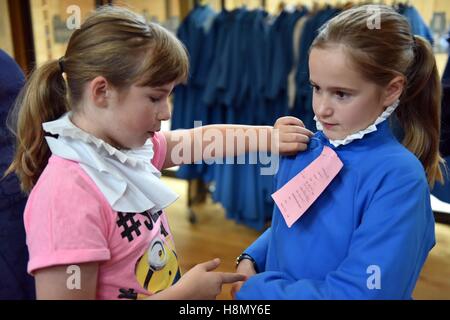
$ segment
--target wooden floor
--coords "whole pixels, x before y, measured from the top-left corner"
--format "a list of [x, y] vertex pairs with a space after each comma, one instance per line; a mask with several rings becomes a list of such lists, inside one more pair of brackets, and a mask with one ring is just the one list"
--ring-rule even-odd
[[[198, 220], [196, 224], [191, 224], [188, 220], [187, 195], [187, 183], [181, 180], [164, 177], [164, 181], [179, 194], [180, 198], [167, 211], [172, 231], [174, 236], [182, 271], [185, 272], [198, 263], [217, 257], [223, 261], [218, 270], [232, 272], [234, 271], [234, 260], [242, 251], [258, 237], [260, 233], [225, 218], [223, 210], [220, 205], [212, 203], [209, 199], [205, 204], [194, 207]], [[437, 244], [430, 254], [424, 267], [413, 295], [415, 299], [450, 299], [450, 225], [436, 224], [436, 230]], [[229, 293], [230, 285], [224, 285], [222, 292], [218, 298], [222, 300], [232, 299]]]

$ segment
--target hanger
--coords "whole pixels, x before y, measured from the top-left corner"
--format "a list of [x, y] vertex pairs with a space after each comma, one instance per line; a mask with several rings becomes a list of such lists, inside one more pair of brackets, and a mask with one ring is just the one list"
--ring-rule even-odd
[[348, 1], [343, 5], [342, 10], [346, 10], [351, 8], [355, 5], [352, 1]]
[[195, 5], [198, 6], [205, 6], [209, 4], [209, 1], [207, 0], [195, 0]]
[[410, 7], [410, 2], [409, 0], [403, 1], [395, 1], [397, 0], [393, 1], [392, 7], [396, 10], [400, 12], [409, 7]]
[[240, 0], [240, 4], [239, 7], [241, 8], [245, 8], [243, 9], [247, 8], [247, 5], [245, 0]]
[[321, 7], [319, 3], [316, 1], [314, 1], [312, 6], [311, 13], [313, 15], [317, 13], [319, 10], [320, 12]]
[[286, 6], [286, 3], [284, 1], [280, 1], [278, 7], [278, 12], [280, 13], [285, 10]]

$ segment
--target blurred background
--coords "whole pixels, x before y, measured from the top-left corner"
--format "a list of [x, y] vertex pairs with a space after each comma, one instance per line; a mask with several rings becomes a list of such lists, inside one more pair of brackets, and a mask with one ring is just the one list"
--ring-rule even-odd
[[[432, 44], [444, 88], [442, 122], [441, 153], [449, 161], [450, 152], [450, 118], [449, 103], [450, 71], [447, 67], [449, 47], [448, 38], [450, 27], [450, 0], [379, 1], [346, 1], [210, 0], [127, 0], [115, 1], [93, 0], [0, 0], [0, 48], [16, 61], [26, 77], [34, 67], [63, 56], [73, 28], [98, 6], [111, 4], [125, 6], [141, 14], [149, 21], [159, 23], [176, 34], [186, 44], [191, 60], [191, 74], [188, 83], [177, 87], [173, 96], [173, 119], [164, 124], [163, 130], [193, 127], [193, 120], [201, 120], [203, 124], [218, 123], [272, 124], [281, 115], [293, 115], [301, 118], [310, 129], [314, 130], [309, 85], [305, 86], [304, 76], [308, 77], [307, 52], [318, 28], [337, 13], [353, 5], [368, 3], [391, 5], [408, 19], [415, 34], [425, 37]], [[270, 222], [273, 205], [270, 195], [273, 191], [272, 177], [260, 176], [258, 165], [239, 165], [207, 166], [199, 164], [177, 168], [163, 172], [165, 182], [181, 195], [181, 199], [167, 210], [183, 270], [187, 270], [196, 264], [215, 257], [223, 259], [219, 270], [233, 271], [236, 257], [263, 232]], [[414, 294], [415, 299], [450, 299], [450, 183], [446, 175], [447, 183], [434, 188], [432, 201], [436, 219], [437, 244], [431, 253], [424, 268]], [[229, 286], [225, 286], [220, 299], [230, 299]], [[1, 235], [0, 242], [7, 242], [6, 231]], [[0, 195], [9, 195], [3, 184]]]

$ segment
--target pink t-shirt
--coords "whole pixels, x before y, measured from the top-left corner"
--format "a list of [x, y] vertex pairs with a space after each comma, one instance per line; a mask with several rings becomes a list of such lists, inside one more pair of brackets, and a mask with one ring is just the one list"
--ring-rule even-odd
[[[53, 155], [29, 197], [24, 214], [25, 226], [30, 257], [27, 270], [31, 274], [38, 269], [59, 265], [76, 265], [89, 262], [99, 262], [97, 286], [97, 299], [140, 299], [169, 287], [180, 278], [180, 270], [172, 236], [165, 212], [152, 215], [148, 212], [136, 213], [124, 213], [114, 211], [98, 188], [77, 162], [64, 159]], [[166, 153], [166, 141], [162, 133], [156, 133], [153, 138], [154, 152], [153, 165], [161, 171]], [[69, 278], [73, 273], [68, 273]]]

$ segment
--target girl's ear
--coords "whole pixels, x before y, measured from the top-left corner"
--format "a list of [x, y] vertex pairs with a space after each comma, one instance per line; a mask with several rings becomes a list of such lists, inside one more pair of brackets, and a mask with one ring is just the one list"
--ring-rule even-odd
[[399, 100], [405, 88], [406, 81], [404, 76], [396, 76], [395, 78], [391, 80], [389, 84], [385, 87], [383, 101], [383, 106], [389, 106], [393, 104], [398, 98]]
[[110, 95], [111, 87], [108, 83], [108, 82], [105, 77], [99, 76], [95, 77], [90, 83], [88, 88], [90, 96], [94, 105], [100, 108], [106, 108], [108, 105], [108, 99]]

